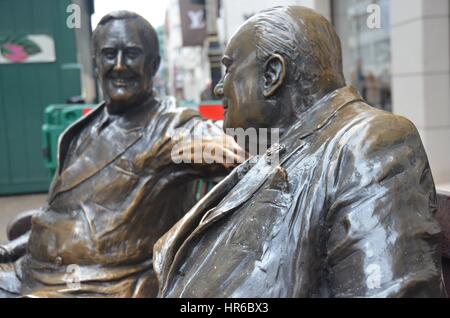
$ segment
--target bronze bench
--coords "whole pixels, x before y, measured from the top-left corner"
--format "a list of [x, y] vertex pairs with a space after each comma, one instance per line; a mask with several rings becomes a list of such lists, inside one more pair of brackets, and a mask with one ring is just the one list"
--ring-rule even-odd
[[[450, 193], [441, 191], [438, 194], [438, 207], [437, 218], [442, 229], [441, 240], [443, 276], [446, 287], [447, 293], [450, 297]], [[31, 228], [31, 216], [38, 211], [28, 211], [27, 213], [23, 213], [16, 217], [10, 224], [8, 228], [8, 239], [11, 240], [16, 238], [23, 234]]]

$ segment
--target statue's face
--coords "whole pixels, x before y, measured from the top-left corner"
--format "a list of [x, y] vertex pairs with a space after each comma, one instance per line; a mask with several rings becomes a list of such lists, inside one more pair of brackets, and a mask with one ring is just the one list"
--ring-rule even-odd
[[222, 98], [225, 111], [224, 124], [224, 128], [271, 128], [273, 123], [278, 117], [273, 106], [267, 103], [266, 99], [263, 94], [263, 69], [260, 61], [257, 60], [256, 55], [253, 27], [253, 23], [247, 23], [233, 36], [226, 48], [222, 62], [226, 68], [226, 72], [221, 80], [215, 88], [215, 93], [218, 98]]
[[141, 29], [137, 25], [136, 21], [130, 20], [113, 20], [107, 24], [98, 37], [96, 56], [96, 63], [98, 75], [101, 83], [108, 109], [112, 113], [122, 113], [141, 102], [151, 94], [152, 88], [152, 78], [153, 70], [149, 69], [147, 61], [150, 52], [146, 52]]

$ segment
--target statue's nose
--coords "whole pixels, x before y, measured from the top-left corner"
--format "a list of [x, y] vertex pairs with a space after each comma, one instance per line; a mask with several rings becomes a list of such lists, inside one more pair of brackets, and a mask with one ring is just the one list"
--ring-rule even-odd
[[119, 50], [117, 53], [116, 62], [114, 68], [117, 71], [121, 71], [125, 70], [125, 67], [123, 59], [123, 54], [122, 50]]

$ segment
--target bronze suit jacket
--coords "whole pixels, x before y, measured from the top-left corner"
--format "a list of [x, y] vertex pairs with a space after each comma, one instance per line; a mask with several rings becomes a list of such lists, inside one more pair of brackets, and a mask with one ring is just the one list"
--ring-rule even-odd
[[152, 268], [152, 251], [154, 243], [163, 234], [195, 204], [195, 190], [191, 185], [197, 177], [226, 175], [227, 171], [221, 164], [174, 164], [171, 158], [171, 152], [178, 128], [188, 132], [195, 130], [207, 137], [223, 135], [222, 129], [210, 122], [202, 120], [195, 111], [177, 108], [172, 99], [162, 100], [152, 100], [147, 110], [137, 114], [135, 118], [124, 125], [114, 121], [103, 127], [106, 110], [104, 103], [67, 129], [59, 140], [59, 167], [49, 192], [47, 205], [33, 219], [27, 254], [15, 265], [22, 282], [22, 295], [33, 297], [83, 296], [148, 297], [157, 295], [157, 283]]
[[[199, 202], [167, 233], [156, 244], [154, 250], [154, 267], [160, 283], [159, 297], [359, 297], [444, 296], [438, 242], [439, 229], [434, 218], [436, 195], [429, 164], [417, 130], [408, 120], [368, 106], [352, 87], [344, 87], [330, 94], [301, 115], [301, 119], [281, 138], [280, 144], [263, 156], [256, 157], [237, 168]], [[272, 161], [275, 152], [279, 154], [279, 163]]]

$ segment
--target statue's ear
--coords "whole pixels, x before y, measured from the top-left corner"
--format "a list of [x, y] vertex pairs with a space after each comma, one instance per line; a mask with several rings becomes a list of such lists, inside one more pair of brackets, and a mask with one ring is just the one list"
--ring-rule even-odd
[[158, 55], [153, 61], [153, 66], [152, 64], [153, 70], [153, 74], [151, 75], [155, 76], [160, 66], [161, 61], [161, 57]]
[[286, 73], [286, 61], [281, 55], [277, 54], [272, 54], [270, 58], [264, 63], [263, 71], [264, 81], [264, 86], [263, 93], [265, 97], [269, 97], [273, 95], [276, 91], [283, 83], [285, 79]]
[[98, 79], [99, 74], [98, 71], [97, 59], [95, 55], [92, 55], [92, 60], [94, 71], [95, 78], [96, 76]]

